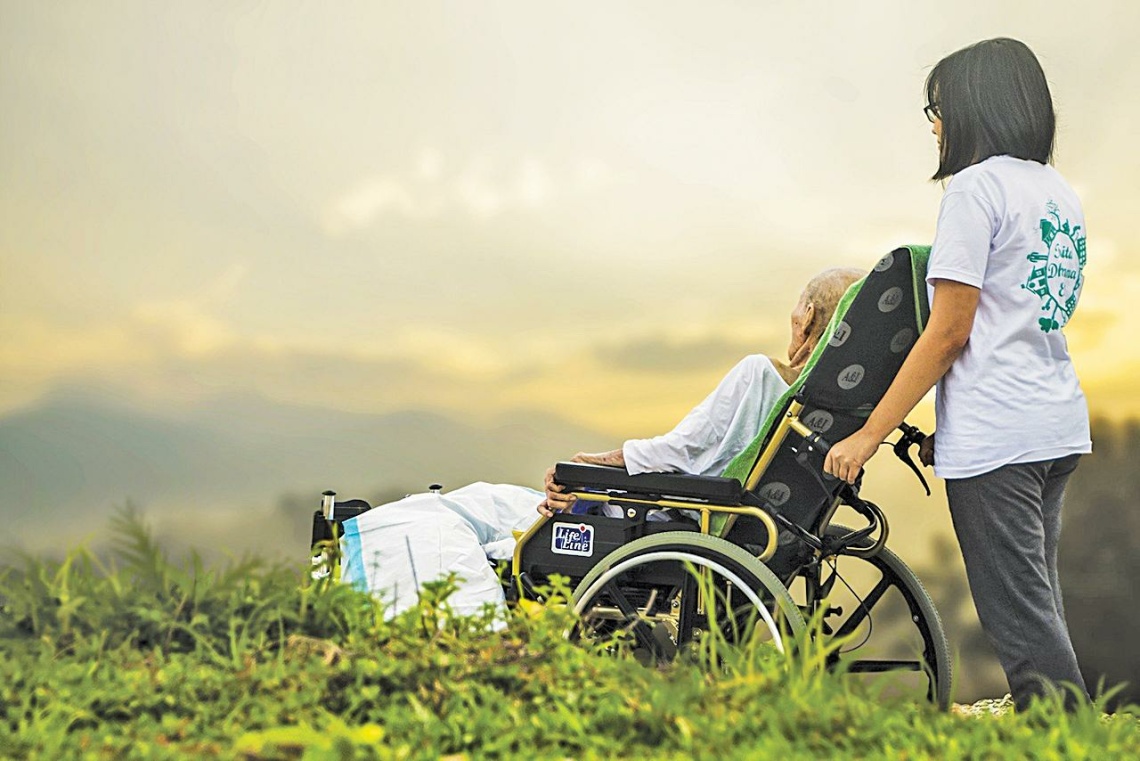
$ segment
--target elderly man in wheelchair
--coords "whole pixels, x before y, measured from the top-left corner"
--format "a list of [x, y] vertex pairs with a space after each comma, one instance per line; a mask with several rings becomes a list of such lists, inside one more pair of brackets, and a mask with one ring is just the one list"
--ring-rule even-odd
[[[929, 311], [925, 281], [926, 248], [912, 247], [893, 250], [856, 283], [848, 273], [825, 272], [838, 300], [810, 299], [810, 285], [792, 315], [793, 340], [787, 365], [753, 358], [739, 364], [708, 398], [666, 436], [626, 443], [621, 449], [557, 464], [547, 474], [545, 495], [527, 490], [496, 497], [485, 483], [472, 486], [493, 514], [482, 518], [512, 531], [510, 538], [476, 537], [487, 554], [467, 553], [450, 567], [477, 577], [487, 570], [485, 557], [509, 557], [510, 569], [503, 582], [506, 600], [540, 599], [547, 580], [556, 573], [571, 580], [578, 638], [629, 647], [642, 659], [666, 661], [698, 643], [712, 629], [751, 641], [766, 639], [780, 652], [805, 629], [805, 616], [822, 619], [822, 635], [838, 639], [829, 657], [852, 675], [892, 673], [900, 684], [945, 707], [950, 703], [951, 659], [939, 616], [919, 579], [885, 546], [889, 532], [885, 514], [854, 487], [823, 472], [822, 463], [829, 445], [856, 431], [888, 387], [925, 324]], [[359, 522], [380, 521], [387, 527], [417, 525], [415, 504], [372, 510], [363, 502], [339, 503], [329, 492], [314, 519], [314, 547], [341, 524], [345, 579], [367, 589]], [[894, 452], [918, 473], [908, 453], [924, 434], [904, 423]], [[853, 511], [865, 524], [853, 529], [833, 521], [839, 509]], [[532, 497], [542, 498], [537, 521], [519, 514], [519, 506]], [[471, 524], [473, 503], [459, 499], [450, 511]], [[405, 532], [406, 556], [411, 559], [418, 538]], [[476, 584], [499, 584], [494, 575]]]

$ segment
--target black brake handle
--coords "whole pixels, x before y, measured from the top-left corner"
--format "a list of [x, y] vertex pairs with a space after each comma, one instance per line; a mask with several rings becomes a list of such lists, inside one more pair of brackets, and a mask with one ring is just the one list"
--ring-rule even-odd
[[919, 480], [926, 492], [927, 496], [931, 496], [932, 492], [927, 482], [919, 468], [910, 455], [910, 449], [912, 445], [921, 446], [927, 435], [916, 427], [903, 422], [899, 425], [899, 429], [902, 433], [898, 441], [894, 443], [893, 448], [894, 454], [912, 470]]

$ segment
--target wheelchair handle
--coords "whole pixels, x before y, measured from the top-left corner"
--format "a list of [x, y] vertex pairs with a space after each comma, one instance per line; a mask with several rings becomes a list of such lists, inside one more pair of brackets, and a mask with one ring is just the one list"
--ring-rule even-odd
[[917, 445], [921, 445], [928, 435], [915, 426], [909, 425], [904, 421], [897, 427], [903, 434], [899, 442], [906, 441], [908, 445], [912, 444]]
[[926, 492], [927, 496], [931, 496], [932, 492], [926, 480], [917, 465], [910, 456], [910, 447], [914, 445], [921, 446], [927, 435], [916, 427], [903, 422], [898, 427], [902, 434], [897, 442], [893, 446], [893, 450], [896, 456], [901, 460], [912, 470], [919, 480]]

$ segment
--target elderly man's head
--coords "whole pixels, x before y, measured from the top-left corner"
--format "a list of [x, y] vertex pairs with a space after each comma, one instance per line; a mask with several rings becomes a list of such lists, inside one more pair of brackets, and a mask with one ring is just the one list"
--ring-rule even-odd
[[815, 347], [831, 319], [839, 301], [850, 285], [864, 276], [865, 272], [852, 268], [831, 268], [820, 273], [811, 279], [802, 293], [791, 315], [791, 340], [788, 353], [792, 366], [801, 364]]

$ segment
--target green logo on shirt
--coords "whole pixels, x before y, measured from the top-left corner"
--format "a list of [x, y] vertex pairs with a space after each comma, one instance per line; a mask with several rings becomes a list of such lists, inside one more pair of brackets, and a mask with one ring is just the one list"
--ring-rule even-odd
[[1040, 222], [1042, 240], [1046, 249], [1044, 253], [1032, 252], [1026, 257], [1033, 266], [1027, 281], [1022, 287], [1041, 297], [1044, 316], [1037, 321], [1045, 333], [1062, 328], [1071, 317], [1075, 310], [1083, 283], [1082, 271], [1086, 261], [1086, 239], [1079, 225], [1071, 228], [1068, 221], [1062, 221], [1056, 204], [1052, 200], [1046, 205], [1047, 215]]

